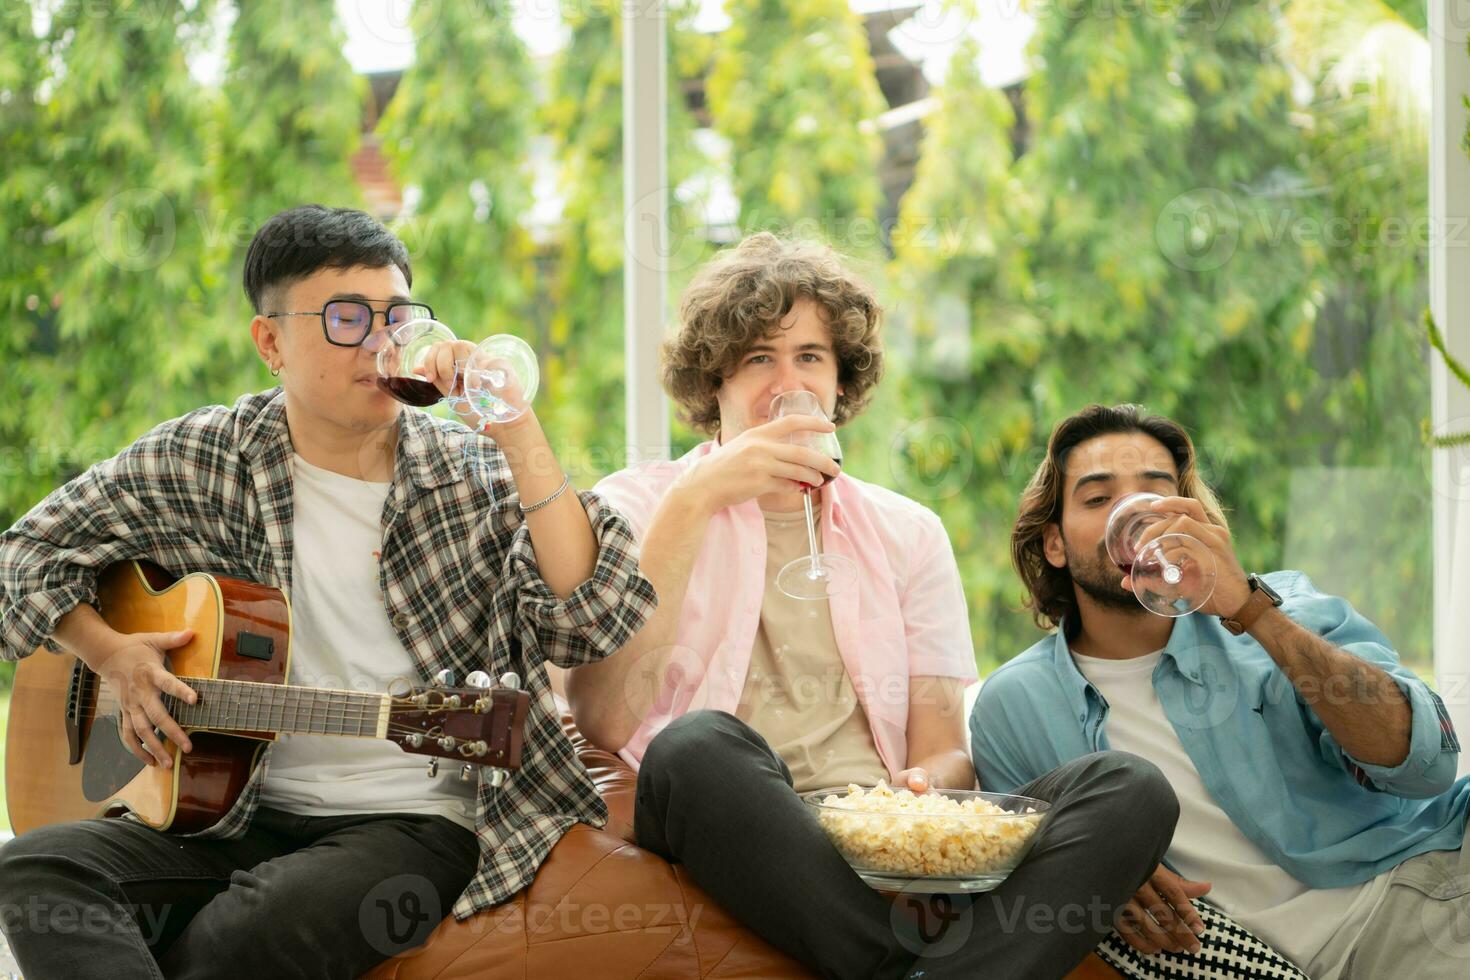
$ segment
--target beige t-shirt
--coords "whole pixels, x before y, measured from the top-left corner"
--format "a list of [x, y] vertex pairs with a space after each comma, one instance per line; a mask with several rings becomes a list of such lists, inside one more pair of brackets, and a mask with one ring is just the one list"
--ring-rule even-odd
[[774, 583], [779, 572], [789, 562], [810, 553], [804, 512], [789, 514], [768, 512], [764, 514], [767, 538], [766, 587], [749, 670], [735, 715], [756, 729], [788, 765], [797, 792], [856, 783], [869, 787], [890, 776], [878, 753], [866, 713], [857, 698], [838, 650], [828, 602], [788, 598]]

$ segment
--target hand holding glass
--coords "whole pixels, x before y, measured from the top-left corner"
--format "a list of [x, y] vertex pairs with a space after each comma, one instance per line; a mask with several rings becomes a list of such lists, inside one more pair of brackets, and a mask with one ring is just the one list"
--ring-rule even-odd
[[394, 328], [377, 356], [378, 387], [401, 402], [423, 408], [444, 399], [455, 412], [478, 419], [477, 430], [488, 424], [509, 422], [527, 413], [539, 383], [539, 369], [533, 348], [513, 335], [495, 335], [480, 343], [462, 362], [456, 362], [455, 374], [447, 395], [441, 394], [437, 386], [419, 373], [432, 349], [438, 344], [458, 340], [451, 329], [436, 320], [414, 319]]
[[[818, 550], [812, 494], [821, 487], [803, 484], [803, 497], [810, 554], [794, 560], [786, 565], [777, 576], [776, 583], [783, 593], [793, 598], [808, 600], [825, 599], [849, 589], [856, 581], [856, 568], [853, 562], [841, 556], [823, 553]], [[810, 391], [797, 390], [778, 394], [771, 404], [770, 416], [772, 420], [789, 415], [802, 414], [826, 417], [817, 396]], [[841, 466], [842, 449], [835, 433], [802, 432], [791, 435], [791, 441], [827, 455]], [[829, 476], [820, 486], [832, 482]]]
[[1154, 493], [1135, 493], [1120, 499], [1109, 514], [1105, 537], [1106, 549], [1113, 562], [1130, 577], [1135, 596], [1146, 609], [1161, 616], [1177, 618], [1198, 610], [1208, 602], [1215, 588], [1217, 565], [1208, 547], [1194, 536], [1181, 533], [1166, 533], [1140, 547], [1139, 539], [1148, 528], [1170, 518], [1170, 514], [1151, 509], [1153, 503], [1164, 498]]

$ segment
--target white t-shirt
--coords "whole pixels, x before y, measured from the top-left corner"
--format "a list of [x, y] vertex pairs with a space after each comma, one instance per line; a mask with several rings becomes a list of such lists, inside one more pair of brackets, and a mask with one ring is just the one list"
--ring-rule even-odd
[[1336, 980], [1366, 923], [1387, 889], [1389, 871], [1361, 884], [1331, 889], [1312, 889], [1283, 870], [1237, 828], [1209, 792], [1162, 707], [1151, 679], [1163, 653], [1159, 651], [1144, 657], [1119, 661], [1072, 655], [1080, 671], [1102, 694], [1110, 707], [1103, 731], [1111, 748], [1136, 754], [1158, 765], [1180, 800], [1180, 817], [1166, 860], [1187, 879], [1212, 883], [1205, 899], [1283, 954], [1315, 980]]
[[[297, 685], [383, 693], [395, 677], [419, 678], [418, 667], [391, 627], [378, 584], [382, 512], [390, 484], [361, 481], [325, 470], [293, 455], [294, 514], [289, 683]], [[428, 757], [407, 753], [385, 739], [306, 735], [281, 735], [272, 748], [262, 791], [262, 805], [305, 815], [399, 812], [442, 815], [473, 831], [478, 781], [459, 779], [459, 765], [447, 760], [436, 777], [426, 777]]]

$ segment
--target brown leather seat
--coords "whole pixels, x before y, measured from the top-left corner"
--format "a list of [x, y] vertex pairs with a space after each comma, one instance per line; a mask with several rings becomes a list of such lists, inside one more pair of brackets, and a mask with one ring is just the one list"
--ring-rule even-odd
[[[617, 756], [594, 747], [583, 738], [565, 711], [562, 722], [612, 814], [605, 831], [578, 824], [555, 847], [530, 886], [511, 901], [461, 923], [446, 917], [423, 947], [384, 963], [367, 975], [374, 980], [474, 977], [483, 980], [559, 980], [575, 975], [607, 980], [683, 980], [687, 978], [746, 978], [754, 980], [805, 980], [813, 975], [796, 962], [738, 924], [689, 879], [682, 865], [673, 865], [632, 843], [635, 773]], [[1093, 955], [1067, 980], [1103, 980], [1120, 976]]]

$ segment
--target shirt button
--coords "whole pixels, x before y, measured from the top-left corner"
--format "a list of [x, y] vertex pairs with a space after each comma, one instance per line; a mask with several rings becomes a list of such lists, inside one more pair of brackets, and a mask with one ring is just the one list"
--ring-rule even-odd
[[410, 617], [406, 614], [402, 612], [397, 612], [392, 616], [391, 621], [392, 625], [397, 629], [406, 629], [410, 623]]

